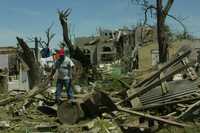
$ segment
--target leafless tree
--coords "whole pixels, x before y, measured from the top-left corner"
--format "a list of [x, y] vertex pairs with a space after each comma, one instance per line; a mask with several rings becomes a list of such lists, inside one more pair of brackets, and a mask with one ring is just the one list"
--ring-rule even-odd
[[147, 22], [148, 18], [148, 14], [150, 11], [151, 15], [155, 11], [157, 19], [157, 37], [159, 48], [159, 57], [160, 63], [163, 63], [167, 61], [168, 49], [168, 43], [165, 31], [165, 24], [167, 16], [177, 21], [182, 26], [184, 30], [184, 34], [186, 34], [187, 30], [185, 26], [182, 22], [181, 20], [170, 14], [169, 13], [170, 10], [174, 2], [174, 0], [166, 0], [165, 5], [163, 1], [164, 0], [157, 0], [152, 3], [152, 0], [150, 3], [150, 0], [131, 0], [133, 3], [133, 1], [142, 6], [143, 7], [145, 16], [144, 21], [144, 26]]
[[69, 8], [65, 10], [58, 10], [59, 19], [63, 30], [63, 40], [67, 48], [69, 49], [70, 55], [72, 58], [77, 60], [81, 62], [81, 63], [84, 67], [88, 67], [90, 64], [90, 62], [83, 52], [83, 50], [82, 52], [79, 48], [74, 46], [71, 41], [69, 35], [69, 29], [68, 22], [68, 18], [71, 12], [71, 9]]
[[19, 57], [24, 61], [29, 68], [28, 73], [29, 80], [29, 84], [31, 89], [36, 86], [41, 82], [41, 72], [38, 61], [36, 59], [33, 52], [29, 47], [25, 41], [21, 38], [18, 37], [16, 38], [20, 47], [20, 50], [18, 52]]
[[55, 33], [51, 32], [52, 26], [54, 25], [50, 25], [45, 32], [46, 40], [43, 40], [42, 37], [36, 37], [28, 38], [29, 42], [34, 42], [35, 44], [38, 43], [42, 48], [47, 47], [49, 47], [50, 43], [54, 37], [55, 35]]
[[69, 37], [69, 33], [68, 22], [68, 16], [70, 15], [71, 11], [71, 9], [69, 8], [65, 10], [58, 10], [59, 18], [63, 31], [63, 40], [68, 48], [69, 48], [70, 53], [71, 55], [74, 49], [71, 41]]

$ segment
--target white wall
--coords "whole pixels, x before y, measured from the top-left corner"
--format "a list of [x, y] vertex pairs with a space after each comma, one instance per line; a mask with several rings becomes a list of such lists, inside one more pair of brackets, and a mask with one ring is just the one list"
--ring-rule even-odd
[[3, 54], [1, 55], [0, 53], [0, 68], [8, 68], [8, 55]]

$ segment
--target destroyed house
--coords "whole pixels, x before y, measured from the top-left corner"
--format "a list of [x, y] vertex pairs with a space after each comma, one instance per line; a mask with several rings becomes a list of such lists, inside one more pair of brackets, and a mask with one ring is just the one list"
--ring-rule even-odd
[[116, 58], [116, 53], [117, 51], [115, 46], [114, 39], [113, 40], [111, 32], [107, 32], [109, 33], [101, 33], [100, 36], [82, 37], [76, 38], [75, 41], [75, 45], [79, 47], [85, 54], [90, 59], [90, 63], [94, 65], [105, 64], [113, 62]]
[[117, 59], [118, 59], [123, 56], [126, 56], [130, 51], [133, 46], [134, 48], [134, 34], [133, 30], [131, 30], [123, 28], [124, 29], [113, 30], [115, 31], [104, 29], [105, 30], [99, 29], [99, 35], [97, 36], [84, 37], [80, 37], [75, 39], [75, 45], [79, 47], [85, 54], [90, 60], [91, 64], [97, 65], [111, 63]]

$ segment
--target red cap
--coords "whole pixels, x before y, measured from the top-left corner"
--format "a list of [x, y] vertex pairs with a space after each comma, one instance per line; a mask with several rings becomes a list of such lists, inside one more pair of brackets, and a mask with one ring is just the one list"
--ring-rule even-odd
[[59, 51], [59, 55], [62, 56], [64, 56], [64, 48], [61, 48]]

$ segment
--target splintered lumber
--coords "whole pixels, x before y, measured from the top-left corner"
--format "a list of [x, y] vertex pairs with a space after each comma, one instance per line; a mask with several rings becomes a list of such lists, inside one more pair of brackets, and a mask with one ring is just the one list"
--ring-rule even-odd
[[191, 53], [191, 50], [190, 50], [186, 51], [186, 52], [182, 54], [170, 61], [165, 65], [161, 67], [159, 71], [156, 72], [146, 79], [135, 85], [134, 87], [139, 87], [145, 84], [149, 84], [150, 83], [157, 78], [160, 74], [162, 72], [171, 66], [180, 61]]
[[180, 113], [182, 114], [178, 116], [178, 119], [186, 119], [190, 118], [190, 117], [193, 113], [195, 111], [198, 109], [199, 109], [200, 105], [200, 101], [197, 101], [197, 102], [191, 105], [190, 105], [188, 109], [182, 113]]
[[127, 89], [130, 89], [131, 87], [129, 84], [124, 81], [120, 79], [117, 80]]
[[183, 127], [189, 127], [191, 126], [183, 123], [181, 123], [165, 119], [155, 116], [154, 116], [144, 113], [139, 112], [126, 109], [118, 106], [118, 111], [120, 111], [135, 115], [144, 117], [150, 119], [158, 121], [164, 123], [169, 124], [174, 126]]
[[0, 106], [3, 106], [8, 104], [12, 102], [19, 102], [23, 101], [28, 100], [39, 94], [48, 89], [48, 85], [50, 81], [48, 78], [47, 80], [43, 82], [37, 86], [36, 86], [31, 90], [27, 93], [19, 96], [20, 95], [17, 95], [13, 97], [9, 97], [5, 99], [1, 100], [0, 101]]
[[[91, 114], [90, 110], [91, 111], [94, 110], [93, 114], [94, 113], [97, 113], [96, 117], [97, 116], [99, 112], [100, 113], [108, 112], [117, 111], [125, 112], [131, 114], [144, 117], [150, 119], [158, 121], [164, 123], [180, 127], [188, 127], [189, 125], [184, 124], [169, 120], [164, 119], [159, 117], [139, 112], [126, 109], [119, 106], [116, 106], [109, 97], [105, 93], [101, 92], [96, 92], [89, 97], [85, 99], [85, 101], [73, 103], [69, 103], [66, 101], [65, 101], [58, 106], [58, 109], [57, 114], [58, 118], [62, 123], [75, 124], [79, 119], [85, 117], [82, 115], [86, 115], [88, 112], [85, 111], [89, 111], [90, 113], [88, 114]], [[81, 104], [85, 104], [89, 110], [85, 110]], [[104, 110], [106, 109], [101, 109], [106, 107], [108, 109]], [[82, 111], [84, 112], [81, 112]]]
[[139, 90], [134, 91], [136, 92], [134, 93], [130, 96], [119, 102], [116, 104], [120, 104], [133, 99], [134, 98], [143, 94], [159, 85], [164, 81], [169, 79], [174, 75], [178, 73], [183, 70], [184, 70], [192, 65], [193, 63], [189, 64], [188, 64], [184, 66], [180, 66], [180, 67], [174, 70], [168, 74], [164, 77], [157, 81], [155, 81], [152, 83], [148, 85], [138, 89]]
[[[165, 81], [161, 83], [162, 96], [163, 95], [167, 93], [169, 88], [167, 82]], [[164, 72], [161, 72], [159, 78], [160, 79], [164, 77]], [[162, 64], [159, 64], [158, 67], [161, 68]]]
[[8, 98], [0, 100], [0, 106], [3, 106], [15, 101], [17, 101], [18, 98], [16, 97], [8, 97]]
[[[196, 80], [198, 77], [193, 67], [189, 67], [187, 70], [188, 73], [191, 79], [192, 80]], [[182, 64], [185, 65], [189, 63], [189, 59], [187, 57], [183, 59], [182, 60]]]

